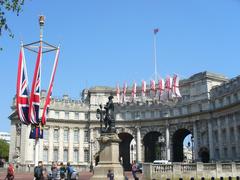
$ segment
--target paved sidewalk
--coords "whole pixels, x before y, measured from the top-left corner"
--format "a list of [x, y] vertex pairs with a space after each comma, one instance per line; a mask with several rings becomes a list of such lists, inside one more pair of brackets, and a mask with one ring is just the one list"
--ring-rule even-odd
[[[33, 180], [33, 174], [31, 173], [18, 172], [16, 173], [15, 174], [15, 179], [18, 180]], [[88, 172], [80, 172], [79, 175], [80, 173], [80, 178], [78, 179], [83, 180], [89, 180], [92, 175], [92, 173]], [[127, 171], [129, 172], [125, 172], [125, 174], [128, 178], [129, 180], [133, 180], [133, 178], [131, 172]], [[1, 170], [0, 175], [0, 180], [4, 180], [5, 176], [6, 176], [6, 172], [2, 172]], [[137, 174], [140, 180], [143, 180], [142, 175], [143, 174]], [[107, 178], [105, 179], [107, 180]]]

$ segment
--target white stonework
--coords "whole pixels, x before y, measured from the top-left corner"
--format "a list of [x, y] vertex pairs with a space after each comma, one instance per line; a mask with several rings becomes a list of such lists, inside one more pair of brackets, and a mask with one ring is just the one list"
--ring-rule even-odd
[[[123, 104], [115, 104], [116, 122], [116, 128], [118, 133], [123, 133], [130, 134], [136, 143], [134, 155], [138, 161], [145, 161], [144, 137], [151, 132], [157, 132], [164, 136], [166, 145], [165, 150], [167, 159], [174, 160], [174, 145], [173, 138], [176, 133], [183, 129], [185, 133], [191, 133], [194, 137], [194, 161], [201, 161], [204, 153], [210, 154], [209, 161], [230, 160], [240, 160], [240, 76], [229, 80], [223, 76], [207, 72], [202, 72], [180, 81], [180, 91], [183, 97], [176, 103], [166, 105], [152, 99], [148, 99], [143, 102], [140, 97], [134, 102], [130, 102]], [[44, 152], [46, 161], [45, 164], [50, 164], [54, 159], [54, 150], [59, 153], [57, 160], [60, 162], [64, 160], [64, 149], [68, 152], [67, 160], [76, 165], [89, 167], [91, 159], [94, 163], [99, 150], [99, 145], [96, 139], [99, 137], [100, 124], [96, 117], [96, 110], [100, 104], [105, 104], [108, 100], [108, 95], [113, 95], [116, 102], [116, 95], [115, 88], [107, 87], [94, 87], [83, 91], [81, 99], [77, 100], [73, 100], [66, 95], [62, 99], [52, 98], [49, 111], [49, 117], [43, 130], [48, 129], [47, 138], [41, 140], [40, 147], [39, 159], [43, 160]], [[34, 141], [29, 139], [30, 127], [23, 125], [19, 125], [20, 122], [17, 117], [14, 98], [12, 108], [12, 114], [8, 117], [11, 121], [11, 138], [9, 160], [17, 162], [23, 165], [33, 164], [34, 160]], [[64, 129], [68, 129], [68, 142], [64, 142]], [[141, 87], [137, 87], [137, 95], [141, 95]], [[127, 91], [127, 95], [131, 96], [131, 86]], [[43, 101], [47, 93], [42, 92]], [[75, 129], [79, 130], [77, 135], [73, 133]], [[74, 141], [74, 136], [78, 136], [78, 141]], [[41, 106], [44, 106], [42, 101]], [[53, 134], [58, 131], [58, 134]]]

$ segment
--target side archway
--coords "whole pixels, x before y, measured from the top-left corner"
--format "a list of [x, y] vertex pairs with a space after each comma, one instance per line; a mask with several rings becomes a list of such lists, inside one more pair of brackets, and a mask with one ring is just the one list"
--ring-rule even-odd
[[120, 160], [123, 166], [124, 170], [131, 170], [130, 153], [130, 144], [133, 138], [133, 136], [131, 134], [123, 132], [124, 133], [119, 133], [118, 135], [121, 140], [120, 144], [119, 145], [119, 162]]
[[173, 162], [183, 162], [184, 160], [184, 155], [183, 142], [186, 136], [187, 136], [192, 133], [191, 132], [191, 131], [187, 129], [183, 128], [180, 128], [182, 129], [178, 129], [173, 135], [172, 140], [173, 145], [172, 143], [173, 157]]

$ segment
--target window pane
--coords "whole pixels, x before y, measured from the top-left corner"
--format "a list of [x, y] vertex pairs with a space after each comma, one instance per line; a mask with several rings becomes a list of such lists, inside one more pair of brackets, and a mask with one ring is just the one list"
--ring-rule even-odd
[[84, 162], [89, 162], [89, 151], [85, 149], [84, 152]]
[[69, 131], [66, 129], [64, 129], [64, 142], [68, 142], [68, 138], [69, 140], [68, 136], [69, 138], [68, 134], [69, 136]]
[[53, 159], [54, 161], [58, 161], [58, 149], [54, 149], [53, 154]]
[[89, 142], [89, 134], [87, 130], [85, 130], [84, 133], [84, 142]]
[[74, 130], [74, 143], [79, 143], [79, 130]]
[[64, 162], [68, 162], [68, 150], [66, 149], [64, 149], [64, 155], [63, 160]]
[[44, 129], [44, 133], [43, 134], [45, 142], [46, 141], [48, 141], [48, 137], [49, 131], [48, 129]]
[[75, 149], [74, 152], [74, 162], [77, 163], [79, 158], [78, 154], [79, 154], [77, 149]]
[[48, 149], [44, 149], [43, 152], [43, 161], [48, 162]]
[[59, 134], [58, 129], [54, 129], [54, 142], [58, 142], [58, 140]]

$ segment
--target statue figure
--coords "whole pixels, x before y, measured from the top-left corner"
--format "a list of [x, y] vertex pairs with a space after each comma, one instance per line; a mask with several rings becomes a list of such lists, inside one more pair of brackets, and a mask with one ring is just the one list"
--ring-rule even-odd
[[[115, 132], [115, 127], [114, 110], [113, 97], [114, 96], [109, 96], [108, 99], [109, 100], [104, 107], [105, 110], [102, 110], [102, 105], [100, 105], [100, 109], [97, 109], [97, 114], [99, 115], [101, 130], [103, 132]], [[102, 123], [104, 123], [104, 130], [102, 127]]]

